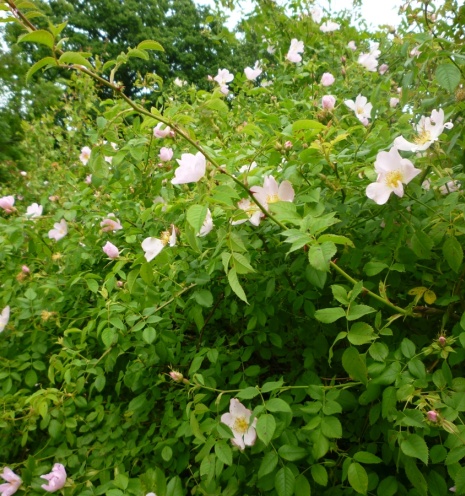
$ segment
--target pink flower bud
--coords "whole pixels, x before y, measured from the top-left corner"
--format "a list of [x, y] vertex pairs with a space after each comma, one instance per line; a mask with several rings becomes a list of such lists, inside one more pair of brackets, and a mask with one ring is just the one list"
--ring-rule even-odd
[[334, 76], [330, 73], [324, 73], [322, 76], [321, 80], [321, 84], [324, 86], [328, 86], [332, 85], [335, 81], [335, 80]]
[[122, 288], [124, 286], [124, 282], [122, 281], [117, 281], [117, 287]]
[[438, 339], [438, 344], [442, 347], [444, 347], [446, 344], [446, 340], [445, 336], [441, 335]]
[[347, 46], [350, 49], [354, 51], [357, 49], [356, 45], [354, 41], [350, 41]]
[[29, 274], [30, 272], [30, 270], [28, 266], [27, 265], [23, 265], [21, 269], [24, 274]]
[[284, 148], [287, 149], [291, 149], [293, 147], [293, 143], [290, 141], [286, 141], [284, 144]]
[[333, 110], [335, 106], [336, 98], [332, 95], [326, 95], [322, 97], [322, 105], [323, 109], [331, 111]]
[[394, 97], [391, 97], [390, 100], [390, 106], [391, 108], [395, 108], [398, 104], [399, 103], [399, 99]]
[[172, 379], [176, 382], [181, 382], [183, 379], [184, 378], [182, 373], [172, 370], [169, 374]]
[[381, 75], [384, 75], [386, 73], [388, 69], [388, 65], [386, 64], [382, 64], [379, 68], [378, 70]]
[[436, 423], [438, 420], [438, 414], [436, 411], [432, 410], [427, 412], [427, 417], [430, 422], [432, 422]]
[[119, 251], [117, 247], [110, 242], [106, 241], [108, 242], [102, 248], [104, 252], [109, 258], [114, 259], [118, 258], [119, 254]]
[[173, 155], [173, 151], [171, 148], [163, 147], [160, 150], [159, 157], [161, 161], [168, 161], [172, 159]]

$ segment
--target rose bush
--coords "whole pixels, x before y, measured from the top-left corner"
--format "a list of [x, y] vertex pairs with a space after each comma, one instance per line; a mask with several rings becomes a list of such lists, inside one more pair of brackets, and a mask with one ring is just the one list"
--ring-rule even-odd
[[[38, 122], [24, 123], [30, 168], [1, 186], [1, 244], [0, 455], [7, 493], [38, 495], [46, 491], [72, 495], [251, 495], [444, 495], [453, 485], [457, 494], [465, 494], [464, 439], [465, 342], [463, 157], [464, 55], [461, 12], [453, 0], [438, 9], [426, 2], [408, 2], [399, 32], [387, 27], [372, 33], [354, 28], [346, 15], [332, 16], [296, 1], [286, 9], [264, 1], [242, 25], [244, 38], [257, 41], [257, 60], [244, 61], [245, 73], [232, 74], [220, 61], [209, 91], [198, 90], [193, 82], [163, 88], [157, 108], [127, 98], [118, 83], [118, 70], [131, 56], [149, 60], [164, 48], [155, 40], [145, 40], [113, 60], [71, 48], [60, 36], [63, 24], [37, 29], [33, 22], [41, 14], [35, 4], [1, 0], [8, 21], [25, 28], [18, 42], [46, 46], [51, 54], [32, 65], [27, 77], [40, 77], [43, 70], [75, 71], [61, 104]], [[115, 98], [99, 101], [94, 88], [102, 85], [112, 90]], [[139, 80], [144, 91], [161, 91], [150, 86], [153, 74]], [[377, 72], [378, 63], [390, 69]]]

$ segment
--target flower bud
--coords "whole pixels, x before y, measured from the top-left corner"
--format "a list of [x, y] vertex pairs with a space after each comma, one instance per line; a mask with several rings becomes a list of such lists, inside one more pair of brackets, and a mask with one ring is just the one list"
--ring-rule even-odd
[[30, 270], [28, 266], [27, 265], [23, 265], [21, 269], [24, 274], [29, 274], [30, 272]]
[[446, 344], [446, 340], [445, 336], [441, 335], [442, 336], [439, 336], [438, 340], [438, 344], [442, 347], [444, 347]]
[[284, 148], [287, 149], [291, 149], [293, 147], [293, 143], [290, 141], [286, 141], [284, 144]]
[[432, 422], [436, 423], [438, 420], [438, 414], [436, 411], [432, 410], [427, 412], [427, 417], [430, 422]]
[[178, 382], [180, 382], [184, 380], [183, 374], [177, 371], [172, 370], [169, 374], [173, 381]]

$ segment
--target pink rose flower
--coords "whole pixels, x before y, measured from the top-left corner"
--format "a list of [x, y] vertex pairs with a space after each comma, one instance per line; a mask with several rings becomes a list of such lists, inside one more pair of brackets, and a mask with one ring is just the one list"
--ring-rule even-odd
[[328, 86], [332, 85], [335, 81], [335, 80], [334, 76], [330, 73], [327, 73], [327, 72], [323, 74], [321, 80], [321, 84], [324, 86]]
[[40, 477], [48, 481], [48, 484], [43, 484], [41, 487], [46, 491], [51, 493], [60, 490], [65, 485], [67, 476], [65, 468], [62, 464], [56, 463], [53, 467], [51, 472]]

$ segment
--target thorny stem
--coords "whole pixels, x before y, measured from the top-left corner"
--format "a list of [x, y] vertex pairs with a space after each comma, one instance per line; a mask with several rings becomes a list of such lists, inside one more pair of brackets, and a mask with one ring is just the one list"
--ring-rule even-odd
[[[204, 155], [217, 171], [226, 175], [236, 183], [241, 189], [245, 191], [250, 198], [267, 218], [286, 231], [287, 227], [267, 210], [255, 197], [246, 185], [222, 168], [218, 162], [196, 141], [191, 138], [187, 132], [160, 114], [153, 114], [140, 105], [129, 98], [123, 91], [121, 87], [107, 80], [96, 74], [91, 70], [81, 65], [75, 64], [71, 65], [61, 65], [61, 67], [73, 68], [86, 74], [105, 86], [111, 89], [117, 94], [131, 107], [140, 114], [158, 121], [168, 126], [181, 136], [195, 148]], [[33, 31], [38, 30], [20, 11], [12, 0], [5, 0], [15, 18], [21, 20], [28, 30]], [[406, 315], [414, 315], [411, 311], [405, 310], [394, 305], [387, 300], [365, 288], [363, 289], [371, 296], [397, 312]], [[358, 282], [334, 263], [330, 262], [331, 267], [346, 279], [354, 284]], [[157, 309], [158, 311], [175, 299], [173, 298]], [[187, 288], [181, 292], [187, 291]]]

